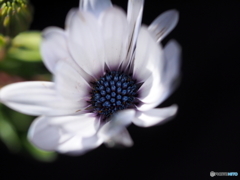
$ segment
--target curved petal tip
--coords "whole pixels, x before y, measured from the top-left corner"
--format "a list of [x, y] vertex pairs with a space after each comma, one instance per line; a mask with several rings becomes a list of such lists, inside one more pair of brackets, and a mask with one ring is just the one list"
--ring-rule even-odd
[[178, 108], [178, 106], [176, 105], [172, 105], [172, 106], [164, 108], [157, 108], [142, 112], [137, 113], [136, 117], [133, 121], [134, 124], [141, 127], [148, 127], [156, 125], [159, 125], [167, 122], [175, 116], [177, 112]]
[[165, 12], [158, 16], [151, 24], [148, 29], [150, 30], [155, 37], [158, 42], [160, 41], [170, 33], [176, 26], [178, 22], [179, 18], [179, 12], [177, 10], [173, 9]]

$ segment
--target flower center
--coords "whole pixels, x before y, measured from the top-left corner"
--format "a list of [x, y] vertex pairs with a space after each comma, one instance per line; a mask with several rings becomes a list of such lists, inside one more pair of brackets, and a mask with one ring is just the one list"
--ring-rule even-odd
[[140, 87], [137, 83], [137, 81], [133, 79], [131, 75], [128, 75], [124, 73], [116, 71], [112, 71], [107, 73], [103, 76], [97, 81], [92, 83], [93, 90], [90, 92], [91, 96], [91, 101], [89, 101], [92, 107], [92, 112], [93, 112], [98, 116], [100, 116], [102, 120], [106, 120], [108, 118], [114, 113], [118, 111], [123, 109], [135, 107], [135, 106], [138, 102], [137, 98], [138, 94], [137, 91]]

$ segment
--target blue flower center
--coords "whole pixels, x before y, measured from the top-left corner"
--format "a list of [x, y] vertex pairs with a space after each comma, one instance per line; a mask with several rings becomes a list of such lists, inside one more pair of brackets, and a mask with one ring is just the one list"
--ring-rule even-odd
[[126, 109], [129, 108], [135, 108], [135, 106], [138, 102], [137, 97], [138, 95], [137, 90], [138, 90], [140, 86], [138, 85], [136, 80], [132, 78], [132, 76], [121, 72], [115, 71], [110, 71], [112, 72], [108, 72], [97, 81], [91, 83], [93, 88], [91, 92], [90, 91], [91, 99], [89, 102], [92, 106], [92, 110], [90, 110], [96, 114], [96, 115], [101, 117], [102, 120], [106, 120], [108, 118], [114, 113], [120, 110]]

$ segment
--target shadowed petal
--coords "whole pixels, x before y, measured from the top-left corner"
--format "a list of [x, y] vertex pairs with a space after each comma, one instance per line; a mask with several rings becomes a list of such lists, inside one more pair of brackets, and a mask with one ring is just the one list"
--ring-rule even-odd
[[166, 36], [174, 29], [177, 24], [179, 18], [179, 14], [178, 11], [174, 10], [171, 10], [167, 11], [158, 16], [151, 24], [148, 29], [150, 30], [155, 37], [158, 42], [160, 41]]
[[164, 67], [162, 75], [162, 83], [167, 89], [166, 96], [170, 95], [175, 89], [179, 83], [180, 75], [180, 66], [181, 62], [180, 58], [181, 54], [181, 48], [179, 44], [174, 40], [170, 40], [164, 48], [164, 54], [165, 58], [164, 63]]
[[164, 122], [176, 114], [177, 110], [177, 105], [172, 105], [172, 106], [164, 108], [162, 108], [152, 109], [147, 111], [141, 112], [137, 112], [135, 118], [134, 120], [133, 118], [133, 123], [138, 126], [144, 127], [148, 127], [156, 125]]

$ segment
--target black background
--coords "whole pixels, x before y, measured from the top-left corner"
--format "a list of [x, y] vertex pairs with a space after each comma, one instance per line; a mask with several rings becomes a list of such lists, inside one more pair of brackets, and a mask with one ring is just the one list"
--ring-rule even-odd
[[[182, 46], [182, 82], [176, 92], [160, 106], [167, 106], [175, 103], [179, 105], [178, 115], [171, 121], [161, 126], [146, 128], [141, 128], [131, 125], [128, 129], [135, 143], [133, 147], [128, 149], [108, 149], [103, 145], [83, 156], [71, 157], [62, 154], [56, 162], [47, 164], [34, 161], [21, 156], [9, 153], [5, 147], [1, 144], [0, 179], [81, 179], [85, 180], [94, 179], [110, 179], [114, 180], [137, 179], [151, 180], [168, 179], [205, 179], [210, 178], [210, 171], [221, 172], [240, 172], [239, 154], [240, 150], [240, 113], [240, 85], [240, 62], [240, 1], [236, 0], [200, 1], [146, 0], [143, 18], [143, 23], [149, 25], [158, 15], [166, 10], [174, 8], [180, 12], [180, 21], [172, 33], [164, 40], [163, 44], [174, 37]], [[71, 8], [78, 6], [78, 0], [54, 1], [35, 1], [31, 1], [35, 8], [35, 14], [31, 29], [41, 30], [48, 26], [58, 26], [63, 28], [66, 15]], [[113, 0], [113, 3], [127, 10], [127, 0]], [[221, 177], [221, 179], [230, 179], [234, 177]]]

